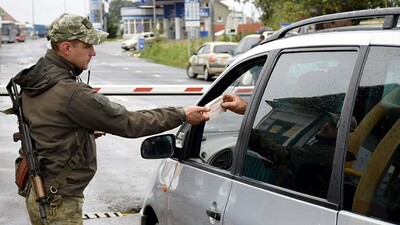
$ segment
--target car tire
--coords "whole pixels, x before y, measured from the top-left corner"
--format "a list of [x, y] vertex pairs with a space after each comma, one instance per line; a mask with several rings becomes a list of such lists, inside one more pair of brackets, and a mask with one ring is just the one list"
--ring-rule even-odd
[[197, 74], [195, 74], [191, 65], [189, 64], [186, 71], [187, 72], [187, 76], [190, 78], [196, 78], [197, 76]]
[[211, 73], [210, 75], [209, 72], [206, 66], [204, 69], [204, 80], [206, 81], [210, 81], [212, 76], [211, 77]]

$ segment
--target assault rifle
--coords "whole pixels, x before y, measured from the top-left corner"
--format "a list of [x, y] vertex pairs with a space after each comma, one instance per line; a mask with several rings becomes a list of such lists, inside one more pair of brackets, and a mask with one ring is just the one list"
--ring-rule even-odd
[[37, 151], [34, 146], [29, 132], [29, 128], [27, 123], [24, 118], [22, 108], [21, 94], [18, 91], [17, 85], [12, 78], [6, 87], [8, 93], [11, 99], [13, 106], [13, 110], [18, 119], [18, 123], [19, 135], [14, 135], [14, 141], [20, 140], [23, 154], [27, 161], [31, 183], [37, 197], [36, 201], [39, 203], [39, 209], [42, 221], [43, 224], [47, 224], [47, 218], [45, 206], [47, 199], [45, 193], [43, 179], [41, 174], [40, 167], [39, 163], [37, 159]]

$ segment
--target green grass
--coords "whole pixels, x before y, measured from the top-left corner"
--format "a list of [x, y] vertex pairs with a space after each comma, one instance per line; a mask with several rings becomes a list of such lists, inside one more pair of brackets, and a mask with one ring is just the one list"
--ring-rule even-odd
[[188, 64], [189, 58], [189, 53], [191, 54], [196, 48], [195, 43], [184, 40], [167, 40], [163, 39], [155, 42], [150, 45], [145, 46], [145, 50], [141, 53], [140, 58], [144, 58], [149, 59], [157, 63], [171, 66], [181, 68], [186, 68]]
[[[190, 57], [194, 51], [198, 49], [199, 46], [205, 42], [210, 41], [210, 39], [200, 39], [197, 41], [189, 40], [172, 40], [161, 38], [157, 38], [155, 42], [151, 44], [145, 45], [144, 51], [140, 53], [140, 58], [143, 58], [151, 60], [156, 63], [170, 66], [180, 68], [186, 69]], [[215, 41], [230, 41], [237, 42], [241, 39], [240, 35], [237, 35], [232, 38], [225, 36], [220, 37]]]

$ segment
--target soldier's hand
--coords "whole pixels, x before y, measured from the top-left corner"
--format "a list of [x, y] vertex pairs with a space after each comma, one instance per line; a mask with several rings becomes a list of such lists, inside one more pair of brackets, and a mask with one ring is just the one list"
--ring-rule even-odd
[[195, 125], [199, 124], [205, 121], [209, 120], [209, 116], [208, 111], [209, 113], [210, 109], [209, 107], [192, 106], [185, 108], [186, 118], [186, 120], [185, 121], [190, 124]]

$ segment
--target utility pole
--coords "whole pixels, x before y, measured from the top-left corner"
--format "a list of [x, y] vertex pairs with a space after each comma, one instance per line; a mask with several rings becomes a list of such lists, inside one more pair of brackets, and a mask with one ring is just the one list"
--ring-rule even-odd
[[103, 9], [104, 7], [103, 19], [104, 25], [103, 29], [106, 33], [107, 31], [107, 25], [109, 14], [109, 0], [105, 0], [104, 2]]
[[32, 0], [32, 25], [33, 31], [32, 29], [33, 35], [34, 38], [36, 36], [34, 24], [35, 24], [34, 19], [34, 0]]
[[153, 31], [155, 35], [157, 33], [156, 26], [156, 0], [153, 0]]
[[214, 11], [214, 0], [210, 0], [210, 4], [209, 8], [210, 8], [211, 26], [210, 30], [211, 36], [211, 40], [214, 41], [215, 41], [215, 28]]

